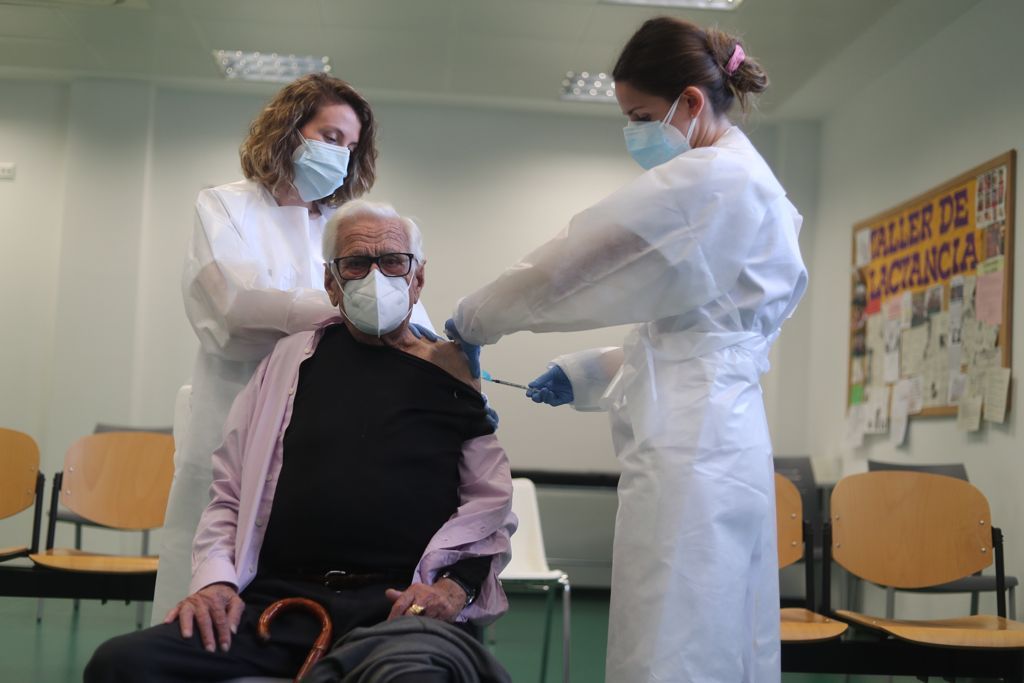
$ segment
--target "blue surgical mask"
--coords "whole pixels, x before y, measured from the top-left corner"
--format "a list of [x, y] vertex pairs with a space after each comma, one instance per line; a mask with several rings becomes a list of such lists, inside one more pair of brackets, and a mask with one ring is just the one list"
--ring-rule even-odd
[[342, 185], [346, 177], [350, 153], [349, 148], [303, 138], [303, 143], [298, 146], [292, 156], [294, 174], [293, 183], [303, 201], [310, 202], [330, 196], [338, 188]]
[[689, 141], [696, 123], [696, 116], [692, 120], [685, 135], [669, 122], [676, 111], [680, 98], [677, 98], [662, 121], [650, 121], [642, 122], [630, 121], [624, 129], [624, 133], [627, 150], [639, 165], [648, 170], [664, 163], [689, 150], [691, 146]]

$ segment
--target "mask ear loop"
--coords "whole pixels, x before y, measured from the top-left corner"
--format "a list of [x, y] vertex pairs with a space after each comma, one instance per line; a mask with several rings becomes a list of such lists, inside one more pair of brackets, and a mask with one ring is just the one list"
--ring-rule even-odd
[[[662, 125], [672, 125], [670, 122], [676, 111], [680, 100], [682, 96], [682, 92], [673, 103], [665, 117], [662, 121]], [[696, 115], [691, 120], [691, 122], [684, 137], [689, 144], [697, 121]]]
[[[296, 124], [292, 130], [299, 137], [299, 143], [292, 152], [289, 158], [292, 174], [289, 184], [297, 197], [301, 199], [298, 188], [295, 184], [295, 158], [300, 149], [308, 149], [309, 147], [307, 140]], [[331, 274], [334, 275], [333, 269]]]
[[692, 118], [685, 137], [688, 143], [690, 143], [692, 134], [693, 134], [695, 126], [697, 121], [697, 117], [696, 116]]
[[671, 106], [667, 114], [662, 120], [662, 125], [671, 125], [670, 122], [674, 115], [677, 109], [679, 101], [682, 96], [682, 92], [676, 99]]
[[347, 319], [351, 321], [344, 309], [340, 304], [344, 303], [346, 295], [343, 282], [337, 270], [336, 264], [332, 261], [328, 263], [328, 268], [337, 287], [340, 295], [338, 308], [340, 313]]
[[[410, 268], [410, 273], [406, 274], [411, 276], [407, 284], [407, 292], [411, 290], [412, 283], [415, 281], [416, 273], [415, 264], [420, 260], [413, 256]], [[415, 303], [410, 303], [405, 317], [408, 318], [415, 307]], [[409, 321], [411, 325], [411, 317]]]

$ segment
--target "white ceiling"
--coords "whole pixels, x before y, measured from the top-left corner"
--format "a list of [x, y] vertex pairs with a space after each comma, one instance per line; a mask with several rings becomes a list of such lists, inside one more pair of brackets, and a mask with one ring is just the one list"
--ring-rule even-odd
[[0, 0], [0, 76], [62, 78], [90, 76], [134, 78], [204, 87], [276, 89], [222, 81], [210, 51], [218, 49], [329, 55], [335, 74], [350, 81], [367, 95], [400, 99], [486, 103], [535, 108], [573, 107], [614, 113], [615, 107], [558, 103], [557, 95], [566, 70], [610, 70], [619, 49], [644, 19], [666, 13], [741, 34], [749, 53], [763, 63], [773, 84], [759, 105], [763, 112], [784, 111], [789, 118], [820, 114], [811, 107], [792, 106], [793, 99], [827, 64], [842, 57], [856, 41], [900, 5], [908, 22], [915, 22], [913, 6], [927, 1], [934, 23], [942, 23], [978, 0], [747, 0], [734, 12], [686, 11], [601, 4], [593, 0], [120, 0]]

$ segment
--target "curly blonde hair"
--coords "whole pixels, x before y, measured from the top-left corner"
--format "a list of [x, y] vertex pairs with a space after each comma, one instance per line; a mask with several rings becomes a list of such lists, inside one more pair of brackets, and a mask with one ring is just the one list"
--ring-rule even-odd
[[248, 135], [239, 149], [242, 169], [246, 178], [259, 182], [275, 195], [292, 183], [294, 172], [291, 159], [293, 152], [302, 141], [300, 130], [325, 104], [346, 104], [354, 110], [361, 124], [359, 140], [349, 162], [349, 174], [341, 187], [319, 202], [332, 206], [338, 206], [369, 191], [375, 180], [377, 154], [375, 121], [369, 103], [345, 81], [322, 73], [315, 73], [300, 77], [278, 92], [251, 124]]

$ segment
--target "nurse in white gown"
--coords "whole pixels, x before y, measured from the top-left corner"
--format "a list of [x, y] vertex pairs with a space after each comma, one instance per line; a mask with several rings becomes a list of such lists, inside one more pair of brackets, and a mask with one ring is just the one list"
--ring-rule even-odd
[[[209, 499], [212, 452], [220, 445], [222, 427], [234, 398], [247, 383], [258, 364], [280, 338], [310, 328], [319, 321], [336, 313], [323, 288], [322, 236], [325, 223], [337, 206], [368, 191], [375, 181], [375, 122], [369, 103], [345, 82], [320, 73], [301, 77], [281, 90], [256, 118], [239, 152], [245, 180], [204, 190], [197, 197], [195, 226], [185, 260], [182, 286], [186, 312], [200, 342], [192, 377], [191, 419], [185, 441], [177, 446], [174, 477], [163, 529], [152, 621], [156, 625], [188, 592], [193, 534]], [[421, 304], [417, 304], [411, 320], [430, 329], [430, 323]]]
[[624, 48], [614, 72], [618, 102], [630, 123], [625, 130], [627, 149], [647, 171], [619, 191], [573, 218], [568, 227], [488, 285], [461, 300], [447, 327], [472, 356], [474, 345], [492, 344], [513, 331], [572, 331], [634, 322], [623, 347], [584, 351], [559, 358], [530, 386], [533, 400], [610, 411], [614, 445], [622, 469], [615, 534], [606, 681], [617, 683], [771, 683], [780, 680], [779, 616], [772, 453], [758, 377], [767, 370], [769, 348], [804, 293], [807, 278], [797, 239], [802, 220], [762, 157], [726, 116], [731, 106], [766, 88], [765, 74], [734, 37], [670, 18], [647, 21]]

